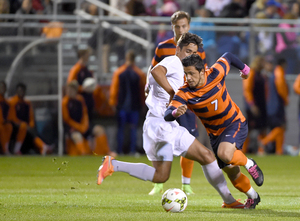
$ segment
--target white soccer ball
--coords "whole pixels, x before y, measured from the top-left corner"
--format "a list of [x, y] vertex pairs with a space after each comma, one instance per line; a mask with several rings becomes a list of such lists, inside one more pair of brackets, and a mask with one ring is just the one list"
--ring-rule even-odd
[[89, 77], [85, 79], [84, 80], [82, 84], [83, 90], [86, 92], [92, 93], [95, 89], [97, 85], [97, 83], [95, 79], [91, 77]]
[[186, 195], [182, 190], [175, 188], [171, 189], [168, 189], [162, 196], [162, 207], [168, 212], [180, 212], [184, 211], [187, 205], [188, 200]]

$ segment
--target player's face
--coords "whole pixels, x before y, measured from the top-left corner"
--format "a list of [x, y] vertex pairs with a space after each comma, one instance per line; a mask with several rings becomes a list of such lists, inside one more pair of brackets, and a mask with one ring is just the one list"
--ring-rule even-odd
[[24, 98], [26, 92], [22, 87], [18, 87], [16, 91], [16, 93], [18, 96], [18, 97], [22, 99], [23, 98]]
[[185, 76], [190, 88], [195, 88], [203, 85], [205, 81], [205, 73], [204, 69], [200, 72], [193, 66], [187, 66], [189, 67], [184, 67]]
[[186, 57], [192, 54], [196, 54], [198, 50], [198, 46], [196, 44], [190, 43], [189, 45], [181, 47], [183, 48], [181, 49], [178, 45], [176, 48], [176, 54], [179, 58], [181, 60]]
[[67, 92], [67, 95], [71, 98], [76, 98], [77, 92], [77, 91], [74, 87], [68, 86], [67, 89], [66, 94]]
[[188, 19], [186, 18], [182, 18], [184, 19], [180, 19], [174, 24], [172, 24], [172, 28], [176, 42], [181, 36], [181, 35], [188, 32], [190, 28], [190, 26], [188, 22]]

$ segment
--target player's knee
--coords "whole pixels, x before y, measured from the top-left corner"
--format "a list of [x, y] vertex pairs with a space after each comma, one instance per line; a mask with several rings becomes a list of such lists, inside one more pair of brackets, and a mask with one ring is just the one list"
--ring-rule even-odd
[[105, 130], [103, 126], [97, 125], [93, 127], [93, 131], [92, 132], [94, 136], [100, 136], [104, 134], [105, 134]]
[[154, 175], [153, 182], [158, 183], [165, 183], [169, 178], [170, 174], [168, 173], [157, 173]]
[[81, 133], [76, 131], [77, 132], [73, 132], [71, 135], [71, 139], [76, 143], [82, 142], [83, 141], [83, 137]]
[[232, 160], [233, 154], [236, 149], [235, 145], [227, 142], [224, 142], [220, 144], [218, 150], [217, 154], [218, 156], [223, 162], [228, 163]]
[[228, 166], [223, 168], [223, 171], [227, 174], [228, 178], [232, 181], [236, 180], [240, 175], [240, 167], [238, 166], [234, 166], [230, 165]]

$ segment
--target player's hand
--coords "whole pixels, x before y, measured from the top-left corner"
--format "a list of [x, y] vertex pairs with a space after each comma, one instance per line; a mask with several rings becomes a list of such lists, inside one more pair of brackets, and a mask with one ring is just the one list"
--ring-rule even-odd
[[182, 105], [178, 107], [176, 113], [176, 117], [178, 117], [184, 114], [185, 114], [185, 113], [187, 110], [187, 105]]
[[246, 75], [240, 71], [240, 77], [243, 79], [248, 79], [249, 75], [248, 74]]
[[251, 111], [254, 116], [259, 117], [260, 116], [260, 112], [259, 108], [255, 105], [252, 105], [250, 108]]

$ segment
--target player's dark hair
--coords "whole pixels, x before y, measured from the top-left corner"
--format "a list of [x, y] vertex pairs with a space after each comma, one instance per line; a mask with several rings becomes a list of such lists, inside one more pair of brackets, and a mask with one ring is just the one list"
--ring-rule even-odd
[[24, 90], [25, 92], [27, 88], [25, 84], [23, 83], [19, 83], [16, 85], [16, 89], [20, 88]]
[[89, 53], [89, 50], [87, 49], [81, 49], [77, 51], [77, 55], [78, 59], [82, 58], [84, 56], [88, 53]]
[[178, 46], [182, 49], [183, 47], [188, 45], [192, 43], [196, 45], [197, 45], [198, 49], [201, 48], [202, 48], [203, 45], [202, 40], [203, 42], [202, 38], [195, 34], [194, 34], [187, 32], [188, 33], [184, 33], [179, 39], [177, 43]]
[[184, 67], [194, 66], [197, 71], [201, 72], [204, 68], [204, 63], [201, 57], [197, 54], [192, 54], [188, 56], [183, 59], [182, 58], [182, 63]]
[[171, 22], [173, 25], [179, 20], [185, 18], [188, 20], [188, 24], [190, 24], [191, 19], [190, 15], [186, 12], [182, 11], [178, 11], [174, 13], [171, 17]]

